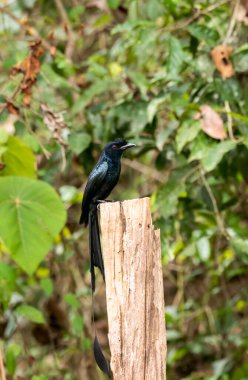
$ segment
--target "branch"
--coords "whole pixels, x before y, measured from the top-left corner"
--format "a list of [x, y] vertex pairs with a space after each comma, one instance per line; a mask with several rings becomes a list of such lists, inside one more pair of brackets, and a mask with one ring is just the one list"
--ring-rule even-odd
[[205, 187], [208, 193], [212, 203], [218, 227], [222, 235], [223, 235], [226, 237], [227, 237], [227, 233], [225, 227], [222, 217], [218, 208], [217, 202], [212, 190], [207, 181], [204, 173], [203, 169], [200, 169], [200, 176]]
[[239, 11], [240, 0], [236, 0], [234, 6], [233, 11], [229, 24], [227, 32], [225, 37], [223, 41], [223, 44], [226, 44], [232, 35], [234, 30], [237, 19], [237, 14]]
[[149, 167], [135, 160], [131, 160], [126, 158], [122, 158], [122, 163], [126, 166], [130, 167], [135, 170], [143, 174], [148, 177], [153, 179], [160, 183], [165, 184], [166, 183], [168, 178], [171, 171], [171, 169], [166, 172], [160, 172], [155, 169], [151, 167]]
[[176, 31], [187, 26], [200, 17], [204, 15], [206, 15], [214, 10], [219, 7], [226, 4], [231, 2], [231, 0], [222, 0], [220, 1], [215, 3], [211, 5], [205, 9], [200, 11], [198, 10], [190, 17], [184, 21], [178, 23], [173, 26], [174, 27], [169, 28], [170, 31]]
[[230, 105], [228, 101], [225, 101], [225, 109], [227, 116], [227, 124], [229, 137], [231, 140], [235, 140], [233, 132], [233, 128], [231, 112]]
[[[23, 30], [24, 27], [27, 32], [30, 28], [30, 26], [31, 25], [22, 23], [20, 19], [14, 14], [5, 6], [6, 7], [0, 7], [0, 13], [3, 13], [7, 15], [19, 25]], [[33, 34], [32, 36], [42, 41], [42, 44], [45, 48], [47, 50], [50, 52], [50, 50], [52, 47], [46, 40], [41, 37], [36, 29], [32, 26], [32, 30]]]
[[57, 8], [60, 14], [60, 16], [65, 26], [65, 28], [67, 33], [68, 39], [65, 51], [65, 56], [70, 59], [71, 59], [74, 50], [75, 40], [74, 42], [73, 30], [71, 26], [70, 22], [64, 7], [62, 0], [54, 0]]

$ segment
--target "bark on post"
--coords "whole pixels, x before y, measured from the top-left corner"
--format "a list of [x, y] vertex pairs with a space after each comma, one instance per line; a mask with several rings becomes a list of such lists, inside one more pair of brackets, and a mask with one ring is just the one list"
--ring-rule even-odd
[[109, 333], [109, 341], [111, 353], [111, 366], [114, 380], [164, 380], [166, 376], [166, 339], [164, 309], [162, 270], [161, 262], [160, 231], [154, 229], [151, 218], [149, 197], [127, 201], [101, 204], [100, 209], [100, 220], [102, 247], [104, 259], [106, 284], [106, 291]]

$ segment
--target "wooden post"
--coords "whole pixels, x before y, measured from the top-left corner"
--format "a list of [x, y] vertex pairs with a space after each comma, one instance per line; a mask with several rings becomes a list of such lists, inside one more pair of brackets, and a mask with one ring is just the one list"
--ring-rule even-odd
[[106, 284], [106, 292], [109, 332], [109, 339], [111, 354], [111, 368], [114, 380], [166, 380], [166, 340], [163, 286], [160, 239], [160, 230], [154, 230], [151, 217], [149, 197], [127, 201], [101, 204], [100, 209], [100, 220], [102, 247], [104, 259]]

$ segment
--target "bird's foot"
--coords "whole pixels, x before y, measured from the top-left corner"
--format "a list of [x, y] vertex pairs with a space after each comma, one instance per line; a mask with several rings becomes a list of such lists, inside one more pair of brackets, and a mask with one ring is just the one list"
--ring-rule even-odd
[[99, 209], [100, 204], [112, 202], [111, 200], [96, 200], [95, 202], [97, 205], [97, 209]]
[[106, 203], [109, 202], [107, 203], [112, 202], [114, 201], [110, 200], [98, 200], [96, 201], [98, 204], [102, 203]]

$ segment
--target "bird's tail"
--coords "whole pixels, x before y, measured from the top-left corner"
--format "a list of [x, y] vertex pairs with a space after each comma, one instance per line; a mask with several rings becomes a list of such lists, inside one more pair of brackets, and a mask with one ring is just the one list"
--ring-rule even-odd
[[94, 299], [93, 294], [95, 290], [95, 276], [94, 267], [98, 267], [102, 274], [104, 280], [105, 282], [104, 267], [102, 255], [100, 240], [100, 234], [97, 213], [97, 204], [92, 204], [90, 208], [89, 217], [89, 239], [90, 261], [91, 278], [92, 292], [92, 311], [93, 321], [95, 332], [95, 336], [93, 348], [94, 348], [94, 354], [96, 362], [100, 369], [107, 375], [110, 380], [111, 378], [111, 373], [109, 364], [104, 356], [100, 345], [97, 337], [95, 324], [94, 311], [94, 305], [93, 301]]
[[93, 293], [95, 290], [95, 276], [94, 267], [98, 267], [100, 270], [102, 274], [104, 281], [105, 281], [104, 269], [104, 265], [102, 255], [100, 239], [100, 234], [97, 213], [97, 205], [92, 205], [92, 206], [89, 213], [89, 245], [91, 265], [91, 277], [92, 287]]

